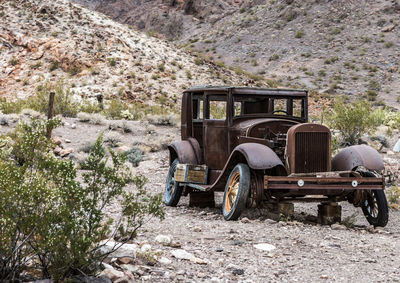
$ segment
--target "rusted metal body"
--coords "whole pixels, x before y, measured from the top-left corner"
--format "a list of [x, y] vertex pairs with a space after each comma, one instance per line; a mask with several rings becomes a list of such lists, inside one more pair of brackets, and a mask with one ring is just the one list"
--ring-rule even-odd
[[308, 123], [308, 102], [307, 91], [303, 90], [222, 87], [203, 87], [186, 90], [182, 98], [181, 135], [182, 140], [175, 142], [169, 146], [171, 164], [176, 158], [182, 164], [206, 165], [208, 169], [208, 180], [203, 184], [185, 184], [185, 193], [223, 191], [225, 187], [230, 173], [236, 165], [242, 163], [247, 165], [251, 172], [251, 186], [250, 197], [252, 201], [248, 207], [261, 205], [264, 200], [283, 201], [287, 199], [302, 199], [306, 196], [312, 195], [314, 200], [335, 201], [360, 199], [361, 194], [356, 191], [384, 190], [384, 178], [364, 178], [356, 171], [360, 168], [380, 173], [384, 167], [381, 156], [372, 148], [364, 145], [348, 147], [332, 158], [331, 153], [331, 134], [329, 129], [322, 125]]

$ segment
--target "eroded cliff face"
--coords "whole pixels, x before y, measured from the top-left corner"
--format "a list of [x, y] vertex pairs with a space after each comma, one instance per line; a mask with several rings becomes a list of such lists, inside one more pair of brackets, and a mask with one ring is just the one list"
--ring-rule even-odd
[[154, 0], [156, 1], [137, 0], [133, 1], [129, 0], [116, 0], [112, 1], [96, 0], [76, 0], [76, 2], [103, 13], [120, 22], [134, 26], [137, 29], [152, 32], [156, 32], [164, 36], [169, 39], [177, 39], [186, 35], [185, 29], [195, 26], [198, 22], [206, 20], [214, 22], [237, 10], [240, 5], [242, 5], [242, 0]]

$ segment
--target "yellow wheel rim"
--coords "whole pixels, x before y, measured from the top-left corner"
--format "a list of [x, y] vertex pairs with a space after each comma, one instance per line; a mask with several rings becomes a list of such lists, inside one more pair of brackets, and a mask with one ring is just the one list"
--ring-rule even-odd
[[226, 212], [230, 212], [237, 198], [239, 188], [240, 180], [240, 173], [236, 171], [230, 180], [229, 184], [228, 189], [225, 195], [225, 208]]

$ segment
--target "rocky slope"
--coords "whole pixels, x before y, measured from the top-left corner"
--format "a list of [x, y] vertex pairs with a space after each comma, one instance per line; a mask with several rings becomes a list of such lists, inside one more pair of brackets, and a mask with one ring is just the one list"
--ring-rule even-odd
[[75, 5], [66, 0], [46, 1], [12, 1], [0, 0], [0, 96], [25, 97], [33, 94], [36, 87], [47, 81], [52, 83], [62, 79], [64, 83], [71, 86], [71, 90], [76, 96], [88, 97], [103, 93], [104, 97], [121, 97], [140, 102], [153, 103], [174, 104], [177, 100], [177, 96], [184, 88], [194, 85], [217, 84], [241, 84], [244, 80], [231, 71], [195, 58], [184, 51], [178, 50], [173, 44], [130, 29], [128, 26], [116, 23], [105, 15]]
[[208, 58], [224, 62], [235, 67], [241, 67], [250, 72], [259, 73], [273, 81], [286, 86], [300, 86], [331, 94], [351, 94], [354, 98], [361, 97], [369, 100], [377, 105], [385, 104], [399, 108], [399, 67], [400, 37], [399, 20], [400, 6], [396, 1], [388, 0], [370, 1], [325, 0], [311, 1], [289, 0], [221, 0], [205, 1], [179, 0], [136, 1], [118, 0], [112, 1], [90, 0], [75, 0], [79, 2], [91, 3], [93, 8], [105, 13], [119, 21], [133, 25], [137, 29], [159, 32], [169, 39], [174, 39], [189, 49], [198, 51]]

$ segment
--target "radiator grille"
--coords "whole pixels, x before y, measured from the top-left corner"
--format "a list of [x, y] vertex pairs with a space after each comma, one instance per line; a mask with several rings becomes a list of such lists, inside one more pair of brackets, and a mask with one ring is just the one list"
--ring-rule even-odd
[[295, 135], [295, 173], [304, 173], [323, 172], [328, 171], [329, 153], [330, 155], [329, 143], [329, 133], [325, 132], [297, 132]]

